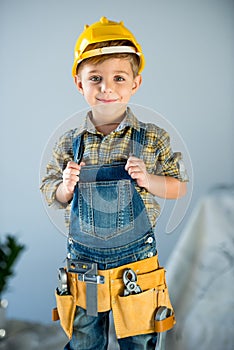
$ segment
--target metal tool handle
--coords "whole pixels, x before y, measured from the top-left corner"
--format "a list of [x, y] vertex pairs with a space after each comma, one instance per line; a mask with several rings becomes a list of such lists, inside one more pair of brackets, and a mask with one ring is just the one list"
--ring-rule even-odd
[[[160, 306], [156, 312], [155, 319], [156, 321], [160, 321], [165, 319], [170, 316], [171, 316], [172, 310], [168, 308], [165, 306]], [[159, 332], [157, 335], [157, 341], [156, 345], [155, 350], [163, 350], [165, 343], [166, 332]]]

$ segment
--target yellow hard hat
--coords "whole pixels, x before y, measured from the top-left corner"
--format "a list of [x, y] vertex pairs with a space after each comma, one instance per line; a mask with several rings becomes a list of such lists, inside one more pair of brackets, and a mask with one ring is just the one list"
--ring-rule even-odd
[[[134, 53], [138, 55], [140, 59], [139, 71], [137, 72], [140, 74], [144, 67], [145, 62], [141, 47], [137, 42], [134, 36], [124, 25], [122, 21], [118, 23], [113, 21], [108, 20], [106, 17], [101, 17], [100, 21], [95, 23], [91, 25], [85, 25], [84, 30], [79, 37], [76, 43], [74, 53], [74, 61], [72, 69], [72, 73], [73, 77], [75, 77], [78, 64], [84, 59], [99, 55], [115, 53]], [[114, 46], [106, 47], [85, 51], [88, 45], [101, 42], [108, 41], [114, 41], [117, 40], [127, 40], [131, 42], [134, 46]]]

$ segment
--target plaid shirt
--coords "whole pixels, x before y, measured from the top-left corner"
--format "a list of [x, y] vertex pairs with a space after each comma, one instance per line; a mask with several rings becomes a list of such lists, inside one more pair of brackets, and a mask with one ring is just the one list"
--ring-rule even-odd
[[[65, 221], [68, 227], [70, 212], [70, 204], [63, 204], [58, 202], [55, 196], [57, 188], [62, 181], [63, 172], [68, 162], [74, 160], [72, 146], [74, 138], [83, 132], [84, 152], [82, 160], [88, 165], [105, 164], [127, 160], [131, 151], [132, 140], [131, 139], [132, 128], [139, 130], [143, 125], [146, 129], [145, 143], [141, 156], [145, 162], [146, 168], [149, 173], [163, 176], [170, 176], [183, 181], [187, 181], [185, 173], [180, 171], [179, 161], [181, 157], [180, 153], [173, 153], [170, 146], [170, 138], [167, 132], [153, 124], [144, 124], [138, 121], [129, 108], [127, 108], [125, 118], [114, 131], [105, 136], [101, 133], [97, 131], [91, 120], [92, 114], [89, 112], [82, 125], [78, 128], [69, 131], [60, 137], [53, 150], [53, 155], [51, 160], [47, 166], [47, 172], [42, 181], [41, 190], [44, 194], [49, 205], [55, 205], [56, 207], [65, 209]], [[160, 213], [160, 207], [154, 196], [143, 188], [136, 186], [137, 190], [140, 194], [143, 200], [153, 227], [156, 225], [156, 220]]]

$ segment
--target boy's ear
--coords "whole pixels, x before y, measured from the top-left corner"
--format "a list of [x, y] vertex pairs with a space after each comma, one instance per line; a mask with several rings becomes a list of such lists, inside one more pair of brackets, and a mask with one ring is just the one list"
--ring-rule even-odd
[[83, 89], [82, 82], [80, 78], [80, 76], [76, 75], [74, 78], [74, 82], [79, 92], [83, 95]]
[[137, 75], [134, 79], [132, 90], [132, 95], [136, 93], [140, 86], [142, 82], [142, 77], [141, 75]]

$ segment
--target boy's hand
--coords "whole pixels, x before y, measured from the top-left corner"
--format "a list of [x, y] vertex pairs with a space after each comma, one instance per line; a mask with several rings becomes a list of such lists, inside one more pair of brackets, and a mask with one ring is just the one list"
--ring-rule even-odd
[[68, 162], [66, 167], [64, 171], [63, 172], [63, 181], [58, 187], [56, 193], [56, 198], [59, 202], [64, 203], [68, 203], [73, 197], [74, 189], [76, 185], [76, 184], [79, 180], [79, 176], [81, 168], [86, 163], [82, 162], [78, 165], [78, 164], [72, 161], [69, 162]]
[[69, 161], [64, 171], [63, 172], [63, 180], [64, 190], [65, 190], [67, 194], [72, 194], [74, 193], [74, 189], [76, 185], [76, 184], [79, 180], [80, 171], [82, 166], [86, 164], [83, 162], [82, 162], [79, 164], [76, 163], [72, 161]]
[[143, 187], [147, 189], [149, 188], [149, 175], [146, 169], [146, 168], [145, 164], [143, 160], [133, 156], [130, 156], [127, 161], [127, 162], [125, 166], [125, 170], [128, 171], [128, 172], [132, 179], [136, 180], [138, 186]]
[[145, 164], [143, 160], [135, 157], [134, 156], [130, 156], [127, 161], [124, 169], [128, 172], [132, 179], [136, 180], [138, 186], [143, 187], [149, 192], [155, 196], [162, 197], [160, 198], [175, 199], [180, 198], [186, 194], [186, 182], [182, 182], [175, 178], [168, 176], [163, 176], [151, 174], [147, 172]]

